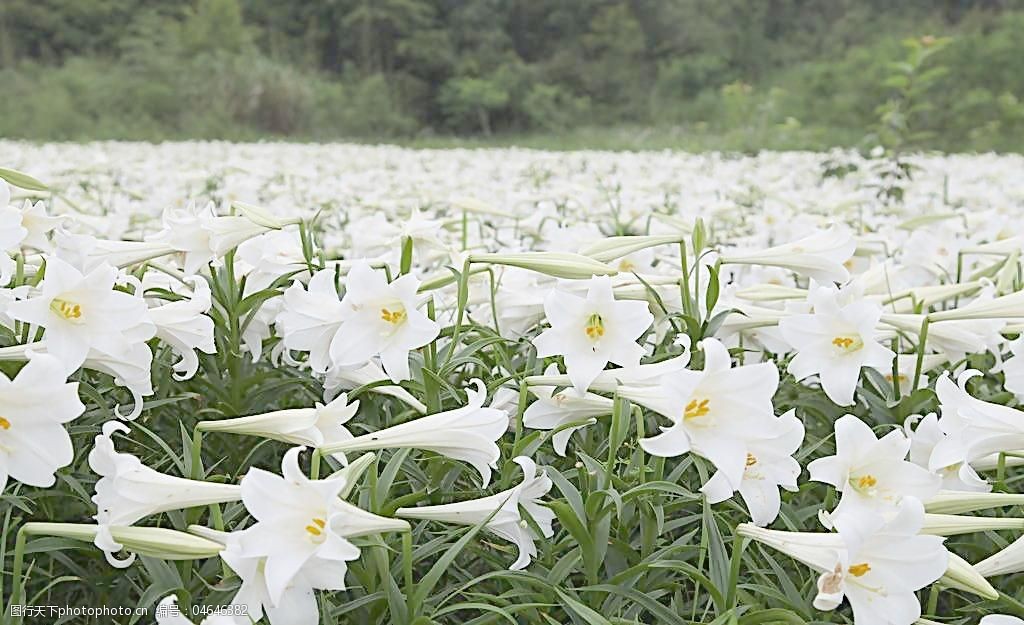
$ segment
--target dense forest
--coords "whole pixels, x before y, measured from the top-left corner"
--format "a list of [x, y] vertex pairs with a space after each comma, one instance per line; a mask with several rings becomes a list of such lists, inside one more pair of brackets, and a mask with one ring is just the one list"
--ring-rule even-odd
[[626, 128], [634, 138], [645, 134], [663, 142], [728, 148], [861, 146], [882, 141], [949, 150], [1020, 150], [1024, 133], [1024, 0], [413, 0], [197, 0], [191, 3], [156, 0], [4, 0], [0, 19], [0, 136], [42, 139], [225, 137], [229, 138], [290, 137], [313, 140], [350, 138], [424, 140], [445, 136], [518, 137], [527, 134], [561, 137], [587, 129]]

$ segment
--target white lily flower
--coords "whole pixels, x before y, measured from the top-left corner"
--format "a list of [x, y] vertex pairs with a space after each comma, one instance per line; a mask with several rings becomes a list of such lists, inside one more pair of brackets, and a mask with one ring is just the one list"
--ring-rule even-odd
[[309, 352], [309, 363], [315, 372], [323, 373], [331, 366], [330, 352], [332, 343], [336, 338], [346, 310], [338, 296], [334, 271], [326, 269], [315, 273], [305, 287], [297, 280], [282, 294], [283, 308], [277, 315], [276, 324], [277, 331], [282, 337], [283, 343], [289, 350]]
[[[612, 414], [614, 404], [614, 400], [588, 392], [581, 397], [575, 393], [569, 393], [565, 389], [555, 394], [556, 386], [529, 386], [528, 390], [537, 400], [527, 407], [523, 416], [523, 425], [528, 428], [543, 430], [554, 430], [570, 423], [589, 420], [593, 424], [594, 418]], [[564, 456], [569, 439], [574, 432], [587, 426], [580, 425], [561, 429], [552, 436], [552, 445], [558, 455]], [[557, 372], [557, 366], [551, 364], [545, 373], [553, 375]]]
[[[997, 348], [1003, 341], [999, 331], [1005, 326], [1005, 320], [969, 319], [929, 323], [927, 339], [927, 347], [946, 354], [949, 360], [956, 361], [971, 353], [982, 353]], [[882, 314], [880, 319], [882, 323], [915, 336], [919, 333], [926, 315], [904, 314]]]
[[181, 381], [192, 378], [198, 370], [199, 360], [195, 350], [208, 354], [215, 354], [217, 350], [214, 338], [214, 322], [207, 314], [212, 304], [210, 287], [204, 279], [192, 279], [194, 289], [191, 299], [171, 302], [149, 309], [149, 318], [156, 327], [156, 335], [160, 340], [169, 345], [181, 359], [173, 365], [175, 379]]
[[509, 415], [503, 410], [483, 407], [486, 396], [486, 388], [481, 380], [475, 379], [471, 382], [477, 389], [467, 388], [467, 406], [414, 419], [410, 421], [334, 444], [324, 446], [320, 451], [327, 453], [371, 451], [383, 449], [410, 448], [426, 450], [469, 463], [480, 473], [485, 488], [489, 482], [492, 470], [501, 455], [495, 442], [507, 431]]
[[[359, 558], [359, 550], [346, 538], [370, 533], [408, 529], [407, 523], [366, 513], [341, 500], [338, 495], [348, 484], [347, 476], [339, 476], [321, 480], [311, 480], [299, 469], [298, 456], [304, 448], [296, 447], [286, 453], [282, 462], [282, 476], [252, 468], [241, 481], [243, 503], [257, 523], [236, 534], [238, 547], [221, 556], [248, 583], [253, 578], [244, 569], [258, 570], [265, 586], [265, 606], [281, 608], [287, 589], [295, 587], [301, 574], [309, 588], [343, 590], [346, 562]], [[248, 615], [259, 619], [258, 607], [255, 611]]]
[[267, 226], [259, 224], [244, 216], [216, 216], [212, 202], [199, 209], [193, 202], [185, 209], [167, 208], [163, 215], [163, 230], [147, 238], [147, 241], [165, 245], [184, 255], [184, 271], [190, 275], [197, 273], [205, 266], [247, 240], [270, 230]]
[[[132, 345], [128, 351], [119, 355], [108, 354], [95, 348], [91, 349], [82, 367], [110, 375], [114, 378], [114, 383], [128, 389], [133, 396], [134, 406], [128, 413], [121, 413], [119, 404], [115, 406], [115, 412], [120, 419], [133, 420], [139, 416], [143, 409], [143, 398], [153, 394], [151, 378], [152, 351], [145, 342]], [[38, 341], [32, 343], [0, 348], [0, 361], [21, 361], [28, 360], [31, 354], [49, 354], [47, 341]]]
[[344, 426], [357, 412], [359, 405], [358, 400], [348, 404], [347, 395], [343, 393], [326, 405], [318, 404], [313, 408], [289, 409], [242, 417], [210, 421], [199, 422], [196, 427], [203, 432], [227, 432], [253, 435], [289, 443], [317, 448], [350, 440], [354, 437]]
[[674, 424], [657, 435], [640, 441], [641, 447], [649, 454], [662, 457], [674, 457], [691, 451], [710, 460], [732, 485], [739, 485], [742, 481], [748, 457], [748, 439], [767, 435], [774, 421], [772, 398], [778, 386], [778, 372], [773, 362], [732, 367], [730, 354], [719, 340], [707, 338], [700, 345], [704, 352], [704, 369], [700, 371], [685, 370], [664, 376], [657, 386], [619, 387], [619, 394], [670, 419]]
[[28, 352], [29, 361], [12, 380], [0, 371], [0, 490], [4, 489], [10, 477], [32, 486], [48, 488], [56, 484], [55, 472], [71, 463], [74, 458], [73, 446], [64, 424], [77, 418], [86, 410], [78, 396], [78, 383], [67, 383], [67, 371], [57, 359], [48, 355]]
[[94, 447], [89, 454], [89, 465], [101, 478], [97, 481], [92, 499], [97, 508], [97, 514], [93, 517], [101, 527], [95, 539], [96, 546], [103, 550], [109, 563], [120, 568], [128, 566], [134, 561], [134, 553], [126, 560], [117, 560], [114, 555], [124, 547], [111, 536], [111, 528], [129, 526], [146, 517], [168, 511], [241, 500], [241, 486], [192, 480], [160, 473], [145, 465], [134, 455], [116, 451], [112, 437], [116, 431], [129, 432], [129, 428], [120, 422], [111, 421], [104, 424], [101, 435], [96, 435]]
[[518, 546], [519, 555], [509, 569], [520, 570], [526, 567], [537, 554], [535, 543], [539, 538], [526, 520], [522, 518], [520, 507], [524, 508], [540, 529], [544, 539], [553, 536], [552, 523], [556, 515], [538, 501], [551, 490], [552, 482], [542, 470], [538, 473], [536, 465], [530, 458], [522, 456], [513, 459], [523, 470], [523, 482], [512, 488], [484, 498], [443, 505], [398, 509], [395, 514], [400, 517], [469, 525], [476, 525], [487, 520], [485, 527], [488, 531]]
[[609, 362], [625, 367], [637, 367], [645, 349], [635, 342], [655, 321], [645, 302], [629, 301], [617, 301], [614, 297], [610, 278], [603, 276], [591, 278], [586, 298], [555, 288], [547, 296], [543, 307], [552, 327], [533, 339], [539, 357], [563, 355], [567, 372], [578, 394], [583, 394]]
[[966, 386], [971, 378], [982, 374], [976, 370], [965, 370], [958, 378], [957, 384], [953, 382], [948, 375], [943, 376], [936, 382], [936, 392], [939, 398], [941, 414], [938, 425], [947, 436], [936, 444], [929, 460], [929, 467], [935, 470], [945, 467], [954, 467], [987, 457], [992, 454], [1024, 448], [1024, 413], [1014, 408], [977, 399], [967, 393]]
[[822, 283], [838, 282], [843, 283], [849, 279], [849, 273], [844, 264], [852, 257], [856, 247], [856, 242], [849, 229], [833, 226], [827, 230], [821, 231], [796, 241], [756, 252], [743, 254], [723, 254], [722, 259], [723, 264], [750, 264], [783, 268], [788, 269]]
[[861, 368], [866, 366], [882, 368], [891, 363], [895, 355], [891, 350], [879, 344], [875, 339], [876, 326], [882, 313], [881, 305], [861, 298], [841, 305], [840, 298], [849, 299], [849, 293], [828, 288], [819, 287], [810, 289], [808, 299], [814, 310], [809, 314], [796, 314], [778, 321], [783, 338], [798, 352], [788, 365], [788, 370], [798, 381], [818, 373], [824, 391], [834, 403], [844, 406], [852, 404]]
[[[922, 418], [918, 415], [911, 416], [905, 422], [904, 431], [911, 441], [909, 456], [910, 461], [917, 465], [937, 473], [942, 479], [941, 488], [950, 491], [962, 491], [989, 492], [992, 487], [975, 470], [971, 465], [965, 462], [960, 462], [946, 466], [933, 468], [930, 463], [935, 447], [947, 437], [939, 425], [938, 417], [932, 413]], [[916, 429], [912, 430], [910, 425], [917, 420]]]
[[1002, 371], [1004, 375], [1004, 385], [1006, 389], [1014, 394], [1019, 402], [1024, 400], [1024, 337], [1020, 337], [1008, 344], [1013, 356], [1003, 360]]
[[854, 415], [846, 415], [835, 422], [836, 455], [817, 459], [807, 465], [811, 480], [832, 484], [842, 495], [839, 505], [829, 516], [838, 528], [863, 516], [888, 518], [895, 512], [901, 501], [909, 496], [925, 502], [938, 492], [942, 482], [938, 476], [919, 466], [905, 460], [910, 449], [911, 442], [900, 429], [894, 429], [879, 440], [870, 427]]
[[942, 578], [948, 567], [949, 555], [940, 537], [918, 535], [924, 515], [920, 502], [909, 497], [901, 503], [895, 516], [887, 522], [875, 517], [867, 521], [873, 527], [868, 531], [859, 531], [852, 537], [845, 534], [816, 534], [768, 530], [744, 523], [736, 529], [740, 534], [780, 550], [820, 572], [814, 606], [820, 610], [833, 610], [846, 598], [852, 606], [855, 625], [912, 625], [922, 612], [914, 592]]
[[410, 378], [409, 351], [427, 345], [439, 335], [440, 326], [417, 309], [419, 280], [411, 274], [402, 275], [389, 284], [382, 272], [374, 271], [367, 262], [358, 262], [347, 274], [345, 297], [340, 302], [345, 309], [342, 322], [330, 347], [330, 359], [336, 367], [363, 367], [372, 357], [379, 356], [385, 370], [394, 383]]
[[612, 266], [584, 255], [562, 252], [540, 252], [507, 253], [503, 254], [471, 254], [467, 259], [472, 263], [479, 263], [501, 265], [531, 270], [557, 278], [570, 279], [589, 279], [595, 276], [610, 275], [615, 275], [618, 271]]
[[152, 338], [156, 328], [149, 322], [144, 299], [114, 289], [118, 271], [109, 266], [99, 266], [86, 276], [57, 257], [47, 257], [46, 275], [37, 294], [26, 299], [9, 304], [7, 314], [15, 319], [46, 328], [45, 337], [48, 353], [58, 358], [64, 364], [66, 372], [71, 372], [81, 366], [92, 348], [115, 354], [125, 353], [134, 345]]
[[805, 430], [802, 423], [795, 415], [795, 411], [791, 410], [775, 420], [768, 431], [747, 439], [747, 457], [741, 481], [737, 484], [730, 483], [725, 473], [717, 472], [700, 489], [708, 498], [709, 503], [717, 503], [732, 497], [737, 490], [746, 504], [755, 525], [766, 526], [775, 520], [779, 513], [781, 504], [779, 486], [791, 492], [798, 490], [797, 479], [802, 470], [801, 466], [792, 456], [803, 442]]
[[990, 299], [978, 299], [963, 307], [931, 313], [927, 316], [931, 322], [958, 320], [1018, 320], [1024, 318], [1024, 291], [1019, 291]]

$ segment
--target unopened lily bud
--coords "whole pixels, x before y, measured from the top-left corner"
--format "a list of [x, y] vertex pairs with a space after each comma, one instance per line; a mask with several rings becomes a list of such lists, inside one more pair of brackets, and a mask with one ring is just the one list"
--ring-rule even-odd
[[525, 252], [508, 254], [473, 254], [469, 256], [469, 262], [501, 265], [521, 268], [534, 271], [558, 278], [571, 279], [588, 279], [596, 275], [614, 275], [618, 273], [615, 268], [589, 257], [578, 254], [555, 252]]
[[[168, 560], [190, 560], [207, 558], [217, 556], [222, 549], [222, 545], [202, 537], [166, 528], [146, 527], [111, 527], [110, 532], [114, 540], [123, 545], [126, 550], [136, 554]], [[100, 525], [86, 524], [32, 522], [24, 525], [23, 530], [26, 534], [59, 537], [92, 543], [100, 529]]]
[[986, 575], [978, 565], [973, 566], [955, 554], [950, 551], [947, 571], [939, 581], [944, 586], [965, 591], [987, 599], [994, 600], [1000, 596], [997, 590], [985, 579]]
[[1024, 518], [1004, 518], [968, 516], [948, 514], [926, 514], [920, 533], [941, 536], [950, 536], [991, 530], [1012, 529], [1024, 529]]
[[655, 246], [677, 243], [685, 239], [684, 235], [622, 236], [608, 237], [580, 248], [579, 253], [601, 262], [608, 262], [634, 253]]
[[1024, 494], [1010, 493], [952, 491], [941, 491], [929, 499], [925, 506], [927, 512], [938, 514], [960, 514], [999, 507], [1024, 504]]

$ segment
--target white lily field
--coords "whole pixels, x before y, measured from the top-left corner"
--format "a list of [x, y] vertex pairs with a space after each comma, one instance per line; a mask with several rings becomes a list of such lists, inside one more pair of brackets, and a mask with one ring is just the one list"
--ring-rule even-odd
[[807, 623], [1005, 625], [1024, 623], [1024, 275], [1024, 159], [1020, 156], [862, 155], [853, 152], [724, 154], [431, 150], [349, 145], [174, 143], [0, 144], [0, 334], [0, 452], [4, 623], [388, 624], [758, 625]]

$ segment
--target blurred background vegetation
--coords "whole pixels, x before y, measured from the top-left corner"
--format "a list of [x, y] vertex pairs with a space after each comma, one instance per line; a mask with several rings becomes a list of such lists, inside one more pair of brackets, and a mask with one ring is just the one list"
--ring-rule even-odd
[[485, 145], [511, 143], [550, 148], [820, 149], [832, 146], [921, 148], [954, 151], [1021, 151], [1024, 141], [1024, 0], [194, 0], [3, 0], [0, 22], [0, 137], [46, 140], [224, 138], [230, 139], [393, 140], [420, 145]]

